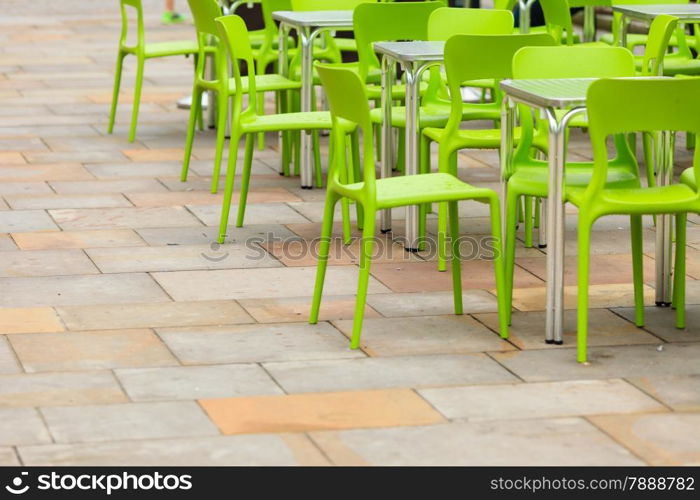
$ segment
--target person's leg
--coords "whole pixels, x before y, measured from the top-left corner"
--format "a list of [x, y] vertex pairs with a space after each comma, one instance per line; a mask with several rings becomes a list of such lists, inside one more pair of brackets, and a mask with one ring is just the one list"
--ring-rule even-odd
[[185, 20], [184, 16], [180, 14], [175, 11], [175, 0], [165, 0], [165, 11], [162, 18], [163, 23], [167, 24], [171, 24], [183, 22]]

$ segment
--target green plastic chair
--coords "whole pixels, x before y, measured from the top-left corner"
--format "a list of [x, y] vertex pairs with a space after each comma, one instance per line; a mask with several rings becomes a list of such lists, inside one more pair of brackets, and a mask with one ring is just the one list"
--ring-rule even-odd
[[349, 198], [362, 206], [365, 216], [361, 248], [359, 276], [355, 313], [350, 348], [359, 348], [373, 249], [377, 212], [384, 209], [421, 203], [448, 202], [452, 240], [452, 270], [455, 314], [462, 314], [461, 270], [459, 248], [457, 202], [463, 200], [476, 200], [490, 204], [492, 232], [494, 239], [494, 262], [499, 304], [500, 333], [503, 338], [508, 338], [507, 326], [503, 306], [504, 281], [500, 248], [500, 218], [498, 197], [493, 190], [470, 186], [447, 172], [434, 173], [379, 179], [375, 179], [374, 150], [369, 105], [364, 82], [352, 69], [318, 65], [317, 69], [328, 97], [333, 122], [332, 137], [335, 151], [344, 151], [347, 139], [346, 135], [349, 128], [357, 127], [363, 132], [363, 178], [361, 182], [346, 184], [342, 182], [341, 173], [345, 168], [343, 155], [336, 154], [329, 174], [314, 293], [309, 322], [314, 325], [318, 319], [331, 239], [335, 206], [340, 198]]
[[[614, 190], [609, 184], [610, 172], [606, 141], [609, 136], [634, 131], [650, 132], [665, 131], [688, 131], [700, 134], [700, 98], [700, 79], [660, 79], [622, 80], [608, 79], [595, 82], [589, 88], [587, 99], [591, 141], [594, 155], [593, 174], [588, 185], [578, 187], [566, 186], [566, 199], [579, 208], [578, 233], [578, 284], [577, 357], [579, 362], [587, 361], [588, 297], [590, 258], [590, 234], [593, 223], [602, 216], [614, 214], [630, 215], [632, 231], [635, 302], [635, 321], [638, 326], [644, 326], [644, 310], [642, 248], [642, 215], [672, 214], [676, 216], [676, 245], [673, 304], [676, 310], [676, 327], [685, 328], [685, 254], [687, 213], [700, 213], [700, 193], [686, 184], [674, 184], [662, 187], [644, 188], [640, 186]], [[696, 148], [692, 170], [697, 178], [700, 167], [700, 154]], [[636, 165], [633, 160], [628, 169], [634, 169]]]
[[[574, 32], [569, 3], [568, 0], [540, 0], [540, 4], [544, 15], [547, 31], [559, 42], [570, 46], [578, 41], [578, 35]], [[602, 42], [590, 42], [583, 45], [596, 45]]]
[[[248, 68], [253, 66], [253, 54], [247, 35], [248, 31], [243, 19], [238, 16], [221, 16], [215, 20], [223, 45], [227, 50], [232, 64], [235, 88], [246, 88], [249, 96], [247, 107], [243, 108], [243, 92], [234, 92], [233, 97], [233, 112], [229, 155], [223, 204], [222, 208], [219, 240], [221, 244], [225, 241], [236, 170], [238, 146], [241, 138], [245, 137], [245, 156], [236, 227], [243, 225], [252, 164], [255, 134], [263, 132], [331, 129], [331, 120], [329, 112], [301, 112], [267, 115], [258, 115], [257, 110], [257, 93], [259, 89], [257, 82], [264, 78], [250, 71], [245, 78], [241, 75], [241, 66], [244, 62]], [[320, 167], [320, 151], [316, 142], [315, 153], [316, 164]]]
[[[517, 79], [558, 78], [591, 78], [630, 77], [635, 75], [633, 54], [625, 48], [605, 46], [529, 47], [518, 50], [513, 59], [513, 77]], [[519, 109], [521, 132], [520, 140], [513, 154], [510, 170], [502, 173], [507, 183], [506, 208], [506, 280], [508, 288], [507, 298], [509, 315], [512, 296], [516, 233], [520, 197], [548, 198], [549, 165], [547, 161], [534, 158], [531, 153], [533, 149], [543, 149], [535, 144], [536, 131], [543, 129], [544, 122], [534, 123], [531, 109], [521, 105]], [[617, 156], [609, 164], [608, 181], [611, 186], [636, 188], [641, 184], [636, 166], [636, 160], [626, 136], [617, 134], [613, 140]], [[591, 162], [567, 162], [565, 172], [565, 186], [587, 186], [594, 172]]]
[[[145, 61], [149, 59], [173, 56], [187, 56], [192, 55], [197, 57], [198, 51], [198, 44], [194, 41], [176, 41], [149, 43], [145, 41], [144, 19], [142, 0], [120, 0], [120, 7], [122, 27], [119, 41], [112, 100], [108, 127], [107, 132], [112, 135], [115, 121], [120, 89], [123, 61], [126, 56], [130, 54], [135, 55], [137, 59], [137, 69], [133, 101], [132, 114], [128, 141], [133, 142], [135, 138], [141, 97]], [[128, 8], [136, 10], [136, 44], [132, 46], [127, 43], [127, 37], [129, 29]]]
[[[300, 83], [277, 74], [269, 74], [258, 76], [254, 90], [247, 78], [239, 82], [229, 77], [226, 59], [226, 48], [221, 44], [213, 46], [210, 41], [218, 39], [220, 35], [215, 22], [216, 18], [221, 16], [221, 10], [216, 0], [188, 0], [192, 13], [199, 40], [199, 57], [192, 94], [192, 104], [190, 111], [181, 177], [182, 182], [187, 180], [197, 118], [201, 111], [201, 96], [203, 92], [211, 90], [217, 93], [216, 107], [217, 127], [216, 145], [211, 192], [217, 192], [224, 145], [230, 98], [251, 92], [260, 92], [271, 91], [279, 94], [279, 107], [287, 110], [288, 104], [285, 94], [289, 91], [297, 91], [300, 87]], [[214, 46], [213, 56], [216, 73], [214, 81], [206, 77], [206, 59], [203, 55]], [[252, 63], [248, 68], [255, 68]]]
[[[547, 33], [520, 35], [457, 35], [449, 39], [445, 47], [445, 63], [450, 95], [461, 96], [460, 91], [463, 81], [478, 79], [493, 79], [497, 81], [512, 77], [512, 56], [521, 48], [529, 46], [552, 46], [556, 44], [554, 38]], [[500, 129], [461, 129], [465, 108], [460, 98], [452, 99], [450, 117], [444, 128], [426, 128], [423, 132], [422, 150], [429, 151], [431, 141], [439, 143], [439, 169], [457, 175], [457, 152], [462, 149], [496, 149], [500, 147], [501, 139]], [[446, 244], [447, 222], [446, 205], [440, 204], [438, 216], [438, 269], [442, 271], [446, 270]], [[502, 99], [501, 91], [497, 91], [494, 102], [483, 104], [471, 104], [468, 109], [485, 108], [487, 118], [490, 113], [500, 110]]]
[[[617, 12], [613, 12], [612, 33], [607, 33], [600, 36], [599, 40], [614, 46], [620, 45], [619, 19], [621, 15]], [[690, 0], [614, 0], [614, 5], [639, 5], [674, 4], [688, 4]], [[648, 43], [648, 34], [628, 33], [626, 36], [626, 47], [633, 52], [638, 46], [646, 46]], [[677, 47], [679, 42], [678, 38], [675, 32], [669, 41], [669, 47]]]

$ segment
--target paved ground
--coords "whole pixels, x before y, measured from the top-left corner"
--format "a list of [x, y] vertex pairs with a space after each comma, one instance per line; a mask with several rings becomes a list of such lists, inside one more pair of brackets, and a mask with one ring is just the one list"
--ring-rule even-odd
[[[178, 182], [187, 113], [175, 108], [175, 100], [188, 93], [192, 64], [187, 60], [149, 61], [137, 143], [125, 141], [134, 61], [130, 61], [115, 135], [105, 133], [118, 28], [117, 2], [36, 1], [29, 17], [25, 2], [9, 0], [0, 17], [0, 363], [0, 464], [517, 464], [596, 465], [700, 463], [700, 326], [700, 229], [694, 216], [688, 239], [688, 330], [675, 330], [671, 311], [648, 307], [648, 327], [639, 330], [631, 322], [631, 268], [626, 220], [614, 217], [599, 223], [593, 240], [591, 366], [578, 366], [572, 346], [573, 309], [567, 315], [566, 346], [552, 347], [542, 344], [545, 254], [519, 245], [514, 321], [509, 342], [496, 336], [495, 300], [489, 262], [474, 259], [464, 263], [465, 317], [450, 316], [450, 280], [428, 256], [406, 256], [398, 245], [391, 245], [374, 267], [362, 351], [347, 349], [357, 270], [352, 254], [338, 255], [328, 275], [328, 292], [319, 326], [306, 324], [316, 261], [302, 248], [319, 233], [323, 190], [301, 191], [296, 178], [285, 179], [276, 174], [277, 151], [257, 152], [247, 224], [224, 247], [211, 246], [220, 208], [220, 195], [207, 194], [213, 151], [212, 133], [199, 133], [189, 183]], [[497, 180], [495, 151], [461, 156], [461, 175], [475, 184], [493, 186]], [[192, 26], [163, 27], [158, 24], [159, 1], [148, 1], [150, 39], [192, 38]], [[482, 209], [464, 206], [463, 231], [478, 241], [488, 227]], [[653, 228], [647, 220], [647, 284], [653, 294]], [[575, 255], [575, 216], [571, 214], [567, 233], [569, 256]], [[568, 293], [575, 293], [574, 257], [568, 257]], [[578, 135], [571, 154], [588, 155], [584, 136]], [[687, 164], [688, 155], [679, 148], [680, 163]]]

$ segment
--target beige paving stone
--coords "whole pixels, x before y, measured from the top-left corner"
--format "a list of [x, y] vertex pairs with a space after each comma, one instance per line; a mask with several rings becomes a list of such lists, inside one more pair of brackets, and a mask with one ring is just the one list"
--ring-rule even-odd
[[49, 443], [51, 442], [51, 437], [36, 409], [32, 408], [0, 408], [0, 418], [4, 424], [0, 428], [0, 445], [5, 446], [27, 445]]
[[75, 208], [102, 208], [129, 207], [133, 205], [123, 196], [118, 194], [96, 195], [68, 195], [46, 194], [34, 194], [30, 195], [6, 195], [5, 199], [12, 209], [52, 209]]
[[24, 165], [4, 166], [0, 166], [0, 179], [4, 182], [27, 181], [79, 181], [95, 179], [80, 163], [64, 163], [62, 164]]
[[117, 151], [73, 151], [69, 152], [27, 152], [23, 154], [29, 163], [63, 163], [73, 161], [83, 163], [103, 163], [119, 161], [125, 158], [121, 152]]
[[[176, 162], [158, 162], [140, 163], [136, 165], [132, 162], [125, 162], [122, 158], [115, 161], [98, 163], [88, 162], [86, 169], [96, 178], [102, 180], [132, 180], [151, 179], [154, 177], [179, 177], [181, 168], [181, 160]], [[196, 178], [196, 174], [189, 174]]]
[[[151, 274], [175, 301], [200, 300], [297, 297], [301, 289], [305, 295], [312, 292], [316, 268], [261, 268], [256, 270], [250, 269], [204, 271], [185, 271], [165, 273], [158, 272]], [[357, 267], [337, 266], [327, 270], [324, 292], [329, 295], [349, 295], [356, 293], [357, 281]], [[369, 293], [385, 293], [389, 291], [386, 287], [375, 280], [370, 278]]]
[[144, 192], [153, 193], [166, 191], [165, 187], [155, 179], [118, 179], [116, 180], [101, 180], [97, 181], [93, 180], [77, 181], [54, 181], [50, 182], [51, 187], [59, 194], [85, 194], [108, 193], [135, 193]]
[[[368, 303], [384, 316], [393, 317], [445, 315], [454, 314], [453, 292], [446, 292], [406, 293], [378, 294], [368, 296]], [[483, 290], [465, 290], [462, 296], [464, 313], [497, 312], [497, 302], [495, 296]]]
[[630, 378], [628, 381], [653, 397], [667, 405], [675, 411], [700, 411], [700, 375], [670, 376], [658, 375], [660, 376], [643, 376]]
[[177, 364], [176, 360], [161, 341], [151, 330], [141, 329], [90, 332], [30, 334], [17, 334], [9, 336], [10, 342], [26, 372], [67, 371], [105, 369], [125, 367], [166, 366]]
[[335, 465], [364, 465], [368, 464], [429, 466], [436, 465], [452, 466], [456, 465], [475, 466], [580, 466], [645, 465], [640, 460], [605, 434], [580, 418], [552, 419], [512, 421], [505, 425], [501, 422], [481, 422], [398, 428], [355, 430], [336, 432], [315, 432], [310, 435]]
[[[239, 301], [249, 314], [254, 317], [257, 322], [262, 323], [291, 322], [308, 322], [311, 306], [311, 297], [288, 297], [273, 299], [245, 299]], [[323, 321], [338, 319], [349, 319], [354, 317], [355, 303], [355, 296], [334, 296], [330, 297], [324, 297], [318, 320]], [[365, 317], [369, 318], [381, 316], [369, 306], [365, 306]]]
[[21, 250], [75, 249], [107, 247], [118, 247], [127, 246], [131, 247], [142, 246], [146, 244], [134, 231], [125, 229], [119, 230], [94, 230], [53, 232], [15, 233], [11, 235]]
[[138, 300], [147, 303], [169, 301], [169, 298], [147, 274], [128, 273], [126, 274], [75, 276], [34, 277], [16, 278], [0, 278], [0, 288], [4, 292], [0, 297], [0, 307], [40, 307], [47, 306], [131, 303]]
[[122, 152], [131, 160], [135, 162], [147, 162], [170, 161], [179, 161], [183, 159], [184, 149], [180, 148], [168, 148], [166, 149], [137, 149], [123, 150]]
[[[156, 246], [163, 245], [189, 245], [206, 244], [210, 245], [218, 240], [219, 232], [218, 226], [212, 227], [205, 227], [201, 226], [170, 228], [156, 228], [138, 229], [138, 234], [150, 245]], [[248, 225], [230, 230], [231, 236], [227, 239], [227, 243], [240, 243], [255, 247], [267, 241], [279, 240], [293, 237], [293, 233], [284, 226], [279, 224]]]
[[[170, 206], [185, 205], [204, 205], [221, 204], [223, 200], [223, 194], [212, 194], [208, 192], [198, 191], [187, 191], [183, 192], [153, 193], [136, 193], [127, 195], [129, 199], [135, 206], [144, 207]], [[247, 203], [251, 204], [256, 203], [277, 203], [293, 201], [297, 201], [299, 198], [282, 188], [267, 188], [265, 189], [253, 189], [248, 194]], [[240, 195], [240, 191], [234, 191], [232, 202], [237, 203]]]
[[86, 306], [72, 306], [58, 307], [57, 312], [69, 330], [91, 330], [145, 328], [187, 326], [225, 325], [233, 324], [250, 323], [255, 322], [237, 302], [228, 301], [173, 302], [149, 303], [110, 304]]
[[666, 411], [664, 406], [626, 382], [618, 379], [609, 380], [583, 380], [556, 382], [485, 385], [474, 385], [462, 387], [422, 389], [418, 392], [439, 411], [449, 419], [488, 420], [506, 420], [528, 418], [552, 418], [607, 414], [636, 413]]
[[700, 441], [691, 437], [697, 435], [697, 429], [700, 424], [700, 413], [670, 413], [664, 414], [601, 416], [589, 418], [593, 423], [651, 465], [660, 466], [696, 465], [700, 464]]
[[55, 231], [59, 228], [44, 210], [22, 210], [4, 211], [0, 210], [0, 232], [4, 233], [19, 232], [48, 231]]
[[137, 228], [190, 226], [197, 224], [196, 219], [182, 207], [154, 207], [152, 208], [117, 208], [95, 209], [62, 209], [49, 211], [56, 222], [63, 230]]
[[0, 164], [4, 165], [11, 164], [25, 164], [26, 162], [23, 156], [18, 152], [6, 151], [2, 151], [0, 154]]
[[[512, 323], [509, 329], [509, 341], [521, 349], [555, 349], [574, 345], [576, 341], [576, 310], [567, 310], [564, 314], [564, 328], [563, 335], [564, 345], [546, 344], [544, 340], [545, 324], [545, 312], [513, 312]], [[606, 309], [591, 309], [589, 313], [589, 325], [588, 342], [591, 346], [651, 344], [658, 345], [659, 339]], [[496, 332], [498, 328], [498, 314], [476, 314], [475, 318]]]
[[5, 234], [0, 234], [0, 251], [17, 250], [17, 247], [13, 239], [9, 235]]
[[312, 325], [300, 323], [289, 324], [245, 325], [169, 328], [160, 328], [156, 331], [172, 352], [184, 365], [236, 363], [271, 361], [338, 359], [364, 357], [363, 353], [357, 350], [351, 350], [345, 337], [327, 323]]
[[19, 466], [21, 465], [17, 456], [14, 448], [6, 447], [2, 447], [0, 450], [0, 465], [5, 466]]
[[52, 192], [48, 184], [44, 182], [16, 182], [4, 182], [0, 184], [0, 195], [18, 195], [41, 194], [47, 194]]
[[[195, 402], [154, 402], [140, 403], [42, 408], [41, 412], [57, 444], [114, 441], [128, 439], [145, 439], [208, 436], [217, 435], [217, 430]], [[177, 414], [177, 418], [170, 418]]]
[[[401, 356], [435, 354], [458, 354], [488, 351], [507, 351], [515, 349], [512, 345], [469, 316], [456, 316], [431, 316], [404, 318], [369, 318], [364, 321], [361, 340], [361, 347], [372, 356]], [[348, 337], [352, 334], [353, 320], [339, 320], [332, 323]]]
[[[686, 306], [686, 329], [680, 329], [676, 328], [676, 311], [671, 308], [665, 308], [653, 306], [645, 308], [645, 325], [644, 329], [650, 332], [654, 335], [668, 342], [700, 342], [700, 326], [698, 323], [700, 320], [700, 306], [696, 305]], [[634, 308], [615, 308], [614, 311], [630, 321], [634, 321], [635, 315]]]
[[45, 142], [53, 152], [72, 152], [99, 151], [103, 152], [116, 151], [120, 152], [126, 147], [133, 149], [140, 147], [138, 142], [130, 144], [126, 137], [112, 136], [94, 138], [88, 142], [78, 137], [62, 137], [45, 139]]
[[[263, 366], [288, 393], [326, 392], [373, 389], [450, 386], [468, 384], [491, 384], [518, 380], [485, 354], [470, 354], [468, 355], [435, 355], [344, 360], [265, 363]], [[484, 385], [486, 391], [492, 385]]]
[[21, 373], [22, 370], [17, 360], [16, 356], [5, 335], [0, 335], [0, 374], [10, 374]]
[[59, 406], [116, 403], [129, 401], [112, 373], [105, 371], [82, 371], [80, 372], [60, 372], [7, 375], [0, 377], [0, 405], [7, 407], [14, 407]]
[[526, 381], [532, 382], [562, 380], [622, 378], [663, 375], [687, 375], [700, 373], [696, 360], [700, 348], [700, 344], [678, 344], [600, 347], [588, 348], [589, 365], [576, 363], [576, 353], [574, 349], [535, 350], [492, 353], [493, 358], [512, 372]]
[[82, 251], [78, 250], [38, 250], [34, 251], [3, 252], [3, 263], [0, 267], [0, 277], [56, 276], [63, 275], [80, 275], [99, 274], [98, 270]]
[[122, 386], [132, 401], [189, 400], [204, 398], [234, 397], [260, 395], [281, 394], [282, 390], [258, 364], [236, 364], [231, 365], [168, 367], [133, 369], [121, 369], [114, 371]]
[[[30, 138], [17, 137], [5, 139], [0, 138], [0, 150], [12, 152], [26, 152], [24, 154], [25, 158], [32, 155], [28, 152], [39, 151], [46, 151], [47, 147], [41, 139], [37, 138]], [[3, 121], [8, 120], [6, 116]]]
[[[398, 265], [393, 263], [372, 265], [371, 270], [372, 275], [392, 290], [400, 293], [446, 291], [452, 290], [452, 272], [438, 272], [436, 262], [411, 262]], [[480, 260], [462, 261], [462, 282], [463, 288], [468, 289], [482, 288], [491, 289], [495, 288], [495, 280], [492, 262]], [[542, 285], [542, 281], [522, 269], [516, 268], [515, 277], [518, 286], [527, 287], [536, 287]]]
[[[280, 203], [266, 203], [262, 204], [254, 204], [246, 206], [245, 225], [252, 224], [282, 224], [308, 222], [306, 218], [286, 204]], [[215, 226], [219, 224], [221, 212], [221, 204], [217, 205], [193, 205], [188, 207], [191, 212], [207, 226]], [[230, 211], [230, 224], [235, 222], [238, 209], [238, 205], [232, 204]], [[235, 235], [235, 228], [233, 234], [231, 235]]]
[[25, 464], [33, 466], [64, 466], [68, 465], [101, 466], [122, 466], [126, 463], [135, 466], [257, 466], [326, 465], [328, 461], [308, 438], [302, 434], [251, 435], [219, 436], [191, 438], [126, 441], [68, 445], [32, 446], [21, 446], [19, 451]]
[[314, 430], [436, 424], [443, 421], [442, 417], [412, 391], [399, 389], [391, 390], [361, 391], [239, 398], [211, 399], [200, 400], [200, 404], [224, 434], [235, 434], [277, 432], [296, 432]]
[[[589, 308], [629, 307], [634, 305], [634, 297], [633, 284], [615, 284], [593, 285], [589, 286]], [[517, 288], [513, 290], [513, 307], [521, 311], [543, 311], [546, 303], [546, 289], [542, 287], [533, 287], [531, 288]], [[569, 309], [576, 309], [578, 289], [576, 286], [564, 286], [564, 308]], [[644, 298], [646, 304], [654, 303], [655, 291], [650, 286], [644, 285]]]
[[4, 334], [15, 333], [32, 333], [59, 332], [64, 330], [63, 324], [54, 310], [48, 307], [29, 307], [27, 308], [0, 308], [0, 332]]

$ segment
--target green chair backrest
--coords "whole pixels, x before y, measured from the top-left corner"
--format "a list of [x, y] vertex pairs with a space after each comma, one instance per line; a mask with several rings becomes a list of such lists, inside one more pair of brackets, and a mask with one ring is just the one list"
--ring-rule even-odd
[[418, 40], [428, 40], [428, 18], [433, 11], [443, 6], [443, 2], [433, 1], [426, 2], [364, 3], [357, 6], [353, 14], [353, 22], [359, 62], [359, 72], [362, 79], [365, 81], [371, 67], [379, 67], [379, 62], [373, 48], [373, 43], [381, 41]]
[[517, 79], [578, 78], [598, 78], [631, 76], [635, 75], [634, 57], [630, 51], [621, 47], [596, 46], [564, 47], [543, 47], [523, 48], [516, 53], [513, 59], [513, 77]]
[[143, 50], [145, 40], [144, 27], [144, 18], [143, 13], [142, 0], [120, 0], [121, 23], [120, 46], [125, 47], [127, 43], [129, 20], [127, 6], [136, 10], [137, 24], [137, 35], [135, 47], [139, 48]]
[[644, 76], [653, 76], [662, 75], [663, 71], [663, 61], [668, 48], [669, 41], [673, 33], [677, 29], [678, 23], [678, 18], [667, 15], [659, 15], [652, 21], [642, 62], [641, 73]]
[[352, 10], [359, 5], [363, 3], [375, 3], [379, 0], [291, 0], [292, 10], [310, 11], [319, 10]]
[[[463, 82], [471, 80], [488, 79], [500, 80], [512, 77], [512, 62], [514, 54], [523, 47], [536, 46], [553, 46], [557, 44], [552, 36], [544, 33], [538, 34], [456, 35], [450, 38], [445, 44], [445, 66], [450, 95], [455, 96], [452, 100], [450, 117], [444, 134], [453, 134], [460, 126], [462, 119], [462, 103], [460, 90]], [[498, 90], [495, 97], [498, 102], [501, 98], [501, 94]]]
[[445, 41], [458, 34], [472, 34], [476, 35], [489, 34], [509, 34], [513, 31], [514, 21], [512, 12], [504, 10], [461, 8], [439, 8], [431, 13], [428, 22], [428, 40]]
[[195, 27], [199, 38], [204, 35], [219, 37], [219, 32], [215, 23], [215, 19], [223, 14], [220, 4], [215, 0], [187, 0], [192, 14]]
[[[594, 154], [594, 174], [587, 194], [592, 194], [603, 189], [607, 178], [608, 156], [606, 146], [607, 136], [642, 131], [646, 132], [659, 131], [685, 131], [700, 134], [700, 79], [696, 78], [687, 79], [640, 79], [636, 80], [606, 79], [594, 82], [589, 88], [587, 96], [587, 104], [590, 136]], [[700, 178], [700, 148], [695, 149], [693, 167], [696, 180]]]
[[[363, 173], [364, 187], [368, 194], [376, 196], [376, 178], [374, 162], [373, 134], [368, 101], [365, 88], [365, 83], [357, 73], [351, 69], [335, 66], [315, 64], [326, 95], [335, 131], [339, 118], [356, 124], [363, 133]], [[339, 183], [339, 173], [335, 165], [331, 165], [329, 175], [335, 182]], [[340, 154], [336, 149], [336, 154]]]
[[261, 0], [261, 4], [263, 17], [264, 27], [267, 36], [270, 42], [277, 37], [277, 26], [272, 17], [272, 13], [276, 11], [288, 11], [293, 10], [291, 0]]
[[541, 5], [547, 29], [560, 43], [564, 42], [568, 45], [573, 45], [574, 41], [574, 33], [569, 4], [567, 0], [539, 0]]
[[[230, 59], [237, 90], [243, 88], [243, 78], [240, 63], [245, 62], [247, 68], [254, 68], [253, 53], [250, 43], [249, 33], [245, 21], [239, 15], [218, 16], [215, 21], [220, 38]], [[242, 110], [242, 104], [243, 92], [235, 92], [234, 97], [234, 123], [238, 114], [255, 114], [257, 107], [257, 100], [255, 71], [248, 71], [247, 75], [249, 92], [248, 97], [248, 109]], [[226, 63], [219, 66], [227, 67]], [[221, 74], [226, 75], [227, 70]]]
[[518, 4], [518, 0], [494, 0], [493, 3], [494, 9], [508, 10], [512, 11], [516, 6]]

